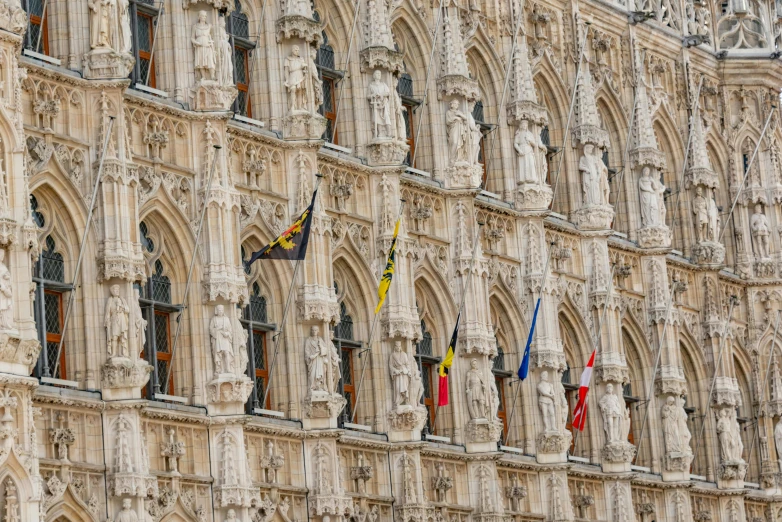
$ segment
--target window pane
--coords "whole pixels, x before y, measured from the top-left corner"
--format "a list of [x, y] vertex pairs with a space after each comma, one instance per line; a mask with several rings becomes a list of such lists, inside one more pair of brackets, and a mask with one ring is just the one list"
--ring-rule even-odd
[[424, 399], [432, 399], [431, 381], [430, 377], [431, 369], [431, 365], [423, 365], [422, 368], [423, 395]]
[[161, 275], [156, 274], [151, 276], [150, 281], [151, 279], [152, 300], [164, 303], [171, 303], [171, 286], [169, 278]]
[[333, 48], [330, 45], [324, 44], [319, 47], [317, 54], [316, 61], [317, 59], [317, 65], [334, 70], [335, 68], [335, 60]]
[[[41, 254], [42, 258], [42, 272], [41, 276], [43, 279], [51, 281], [64, 282], [64, 261], [61, 254], [48, 250], [43, 250]], [[54, 246], [53, 241], [50, 245]], [[47, 246], [49, 246], [48, 241], [47, 242]]]
[[505, 371], [504, 358], [504, 352], [501, 347], [498, 346], [498, 352], [494, 359], [493, 366], [493, 370]]
[[412, 79], [409, 74], [405, 73], [399, 78], [397, 86], [397, 90], [400, 95], [409, 97], [413, 98], [413, 84]]
[[256, 322], [267, 323], [267, 305], [265, 297], [256, 295], [252, 295], [250, 298], [250, 305], [248, 308], [248, 318]]
[[166, 386], [163, 386], [163, 381], [165, 380], [168, 370], [168, 361], [161, 360], [157, 360], [158, 382], [161, 386], [161, 391], [164, 393], [168, 393], [168, 390]]
[[234, 11], [230, 16], [230, 33], [236, 36], [244, 38], [249, 38], [249, 21], [247, 15], [238, 11]]
[[333, 123], [331, 119], [327, 119], [326, 124], [326, 129], [321, 138], [329, 142], [333, 142], [333, 129], [332, 127]]
[[323, 97], [324, 101], [322, 107], [325, 112], [334, 112], [333, 101], [333, 81], [329, 79], [324, 79], [322, 83], [323, 91]]
[[264, 340], [264, 332], [254, 330], [252, 333], [253, 337], [254, 355], [254, 366], [256, 370], [261, 370], [266, 369], [266, 365], [263, 342]]
[[246, 116], [249, 108], [247, 103], [248, 93], [242, 90], [239, 90], [235, 103], [235, 112]]
[[152, 25], [152, 20], [150, 17], [140, 14], [137, 20], [138, 38], [137, 43], [139, 51], [151, 52], [153, 34]]
[[341, 350], [341, 367], [342, 381], [343, 385], [351, 385], [353, 384], [352, 380], [351, 365], [352, 350]]
[[344, 409], [344, 418], [349, 421], [352, 417], [353, 410], [352, 409], [352, 393], [348, 392], [342, 394], [346, 400], [346, 405]]
[[502, 386], [504, 384], [502, 379], [497, 379], [496, 384], [498, 391], [498, 412], [505, 412], [504, 399], [504, 395]]
[[[138, 83], [142, 83], [146, 82], [147, 77], [151, 63], [150, 60], [139, 56], [140, 77]], [[152, 78], [149, 79], [152, 80]]]
[[[46, 354], [50, 372], [54, 371], [59, 343], [57, 342], [46, 342]], [[56, 374], [52, 374], [52, 377], [56, 378], [60, 378], [62, 374], [62, 368], [58, 366]]]
[[425, 331], [422, 339], [416, 346], [416, 350], [417, 354], [422, 355], [432, 356], [432, 338], [430, 333]]
[[60, 294], [45, 293], [44, 298], [46, 321], [46, 331], [49, 333], [59, 334], [60, 333]]
[[[255, 389], [257, 398], [259, 402], [263, 401], [265, 390], [265, 381], [263, 377], [255, 377]], [[262, 404], [261, 407], [265, 407]]]
[[168, 334], [169, 318], [168, 314], [155, 314], [155, 331], [156, 351], [164, 353], [169, 353], [169, 336]]
[[472, 113], [473, 118], [478, 122], [484, 122], [483, 103], [479, 101], [477, 101], [474, 106]]
[[234, 48], [234, 67], [235, 81], [236, 83], [247, 84], [247, 53], [245, 50], [238, 48]]
[[43, 13], [43, 0], [26, 0], [27, 13], [41, 17]]

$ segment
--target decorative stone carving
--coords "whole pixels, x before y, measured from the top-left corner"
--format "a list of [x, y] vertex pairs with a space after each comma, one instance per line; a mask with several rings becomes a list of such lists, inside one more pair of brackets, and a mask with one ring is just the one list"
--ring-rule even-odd
[[556, 398], [554, 393], [554, 389], [549, 380], [547, 371], [543, 371], [540, 376], [541, 380], [537, 387], [538, 397], [538, 404], [543, 422], [544, 433], [551, 433], [560, 431], [557, 422], [555, 408], [555, 402]]
[[11, 273], [4, 262], [5, 250], [0, 247], [0, 331], [11, 332], [17, 332], [14, 317], [14, 305], [12, 281]]
[[736, 410], [730, 407], [717, 410], [716, 415], [717, 419], [716, 430], [718, 437], [720, 452], [721, 462], [719, 470], [719, 477], [723, 480], [743, 480], [748, 465], [742, 460], [743, 446], [740, 434], [740, 427], [736, 418]]
[[511, 485], [505, 487], [505, 497], [509, 499], [511, 503], [511, 508], [509, 509], [513, 512], [521, 512], [521, 501], [528, 496], [527, 486], [519, 484], [518, 475], [514, 474], [511, 477]]
[[757, 259], [764, 260], [770, 259], [769, 243], [770, 239], [770, 228], [768, 219], [763, 212], [763, 206], [757, 203], [754, 208], [754, 213], [750, 220], [750, 227], [752, 235], [752, 245], [754, 253]]
[[389, 364], [393, 386], [393, 398], [394, 407], [398, 409], [401, 406], [407, 406], [411, 405], [412, 399], [409, 392], [411, 377], [413, 370], [409, 355], [402, 350], [402, 346], [400, 341], [394, 341], [394, 351], [390, 357]]
[[636, 452], [635, 446], [628, 442], [630, 427], [630, 416], [629, 409], [625, 407], [624, 402], [618, 395], [613, 392], [613, 385], [609, 383], [606, 387], [606, 392], [599, 402], [599, 406], [603, 419], [603, 425], [606, 438], [606, 443], [602, 451], [605, 471], [613, 467], [612, 463], [626, 464], [632, 461]]
[[86, 78], [99, 79], [122, 78], [128, 75], [135, 60], [130, 53], [132, 49], [132, 42], [128, 0], [89, 0], [88, 4], [90, 19], [90, 52], [84, 55], [84, 74]]
[[663, 437], [665, 448], [664, 466], [667, 471], [674, 472], [689, 472], [689, 468], [693, 458], [693, 454], [689, 444], [691, 436], [687, 424], [687, 415], [683, 407], [683, 399], [672, 396], [668, 396], [661, 410], [663, 433]]
[[122, 501], [122, 508], [116, 516], [115, 521], [118, 522], [138, 522], [138, 518], [136, 512], [132, 508], [132, 500], [127, 498]]
[[225, 315], [224, 305], [217, 305], [209, 327], [212, 351], [216, 377], [222, 374], [227, 374], [234, 375], [241, 373], [241, 369], [237, 372], [234, 363], [233, 330], [230, 318]]
[[782, 472], [782, 417], [780, 417], [775, 426], [774, 431], [774, 437], [775, 445], [777, 453], [779, 467], [779, 471]]
[[368, 97], [370, 106], [371, 114], [372, 135], [374, 139], [395, 137], [392, 120], [391, 99], [391, 93], [387, 84], [382, 81], [382, 72], [376, 69], [373, 74], [373, 80], [368, 87]]
[[24, 33], [27, 27], [27, 14], [22, 8], [19, 0], [2, 0], [0, 3], [0, 27], [17, 34]]
[[468, 118], [459, 108], [460, 104], [458, 100], [452, 100], [446, 113], [446, 125], [449, 148], [449, 161], [451, 166], [455, 166], [458, 163], [468, 163], [471, 156], [471, 139], [470, 130], [468, 127]]
[[219, 17], [218, 37], [216, 57], [216, 80], [222, 86], [227, 86], [232, 87], [235, 85], [234, 78], [233, 47], [230, 41], [230, 37], [226, 30], [225, 23], [225, 17]]
[[277, 472], [284, 466], [285, 458], [283, 454], [275, 453], [273, 440], [268, 440], [266, 444], [266, 454], [260, 458], [260, 466], [264, 473], [264, 478], [267, 483], [277, 483]]
[[713, 189], [706, 188], [708, 197], [704, 197], [703, 189], [700, 185], [695, 188], [695, 197], [693, 201], [693, 210], [697, 244], [693, 249], [694, 254], [700, 263], [707, 264], [721, 264], [724, 259], [725, 253], [725, 247], [717, 242], [720, 234], [720, 219], [718, 209], [712, 193]]
[[466, 373], [465, 383], [468, 411], [472, 420], [481, 419], [488, 419], [488, 410], [489, 406], [488, 395], [488, 389], [486, 385], [484, 377], [478, 367], [478, 361], [474, 359], [470, 361], [470, 370]]
[[178, 460], [185, 455], [185, 445], [183, 441], [175, 441], [175, 430], [170, 428], [168, 432], [169, 438], [168, 442], [160, 442], [160, 452], [161, 456], [167, 459], [168, 467], [168, 471], [178, 475]]
[[356, 466], [350, 468], [350, 476], [351, 480], [355, 481], [357, 488], [358, 494], [366, 494], [366, 482], [372, 478], [374, 474], [374, 467], [365, 463], [363, 453], [358, 453]]
[[582, 179], [583, 201], [585, 206], [602, 206], [608, 203], [609, 190], [607, 176], [608, 173], [607, 168], [603, 162], [598, 149], [593, 144], [589, 143], [584, 146], [584, 152], [579, 161], [579, 169], [582, 175]]
[[55, 446], [57, 453], [59, 459], [64, 462], [68, 462], [68, 447], [75, 442], [75, 434], [71, 428], [65, 428], [63, 425], [65, 416], [62, 413], [58, 413], [57, 418], [59, 426], [51, 430], [49, 434], [49, 442]]
[[454, 487], [453, 478], [445, 475], [445, 465], [441, 462], [437, 462], [435, 465], [437, 475], [432, 478], [432, 488], [436, 493], [436, 501], [442, 503], [446, 502], [446, 496], [448, 491]]
[[207, 15], [206, 11], [200, 11], [198, 15], [198, 21], [193, 25], [191, 35], [191, 42], [193, 46], [194, 54], [194, 68], [196, 81], [211, 81], [215, 80], [215, 72], [217, 62], [214, 41], [212, 37], [212, 27], [207, 21]]
[[311, 326], [310, 335], [305, 344], [305, 354], [307, 366], [309, 387], [310, 393], [319, 392], [329, 394], [336, 393], [336, 387], [341, 375], [340, 364], [340, 357], [332, 343], [325, 341], [319, 334], [320, 330], [318, 326]]
[[119, 295], [120, 289], [119, 285], [112, 285], [110, 288], [110, 296], [107, 301], [104, 324], [107, 334], [107, 340], [108, 344], [107, 351], [110, 358], [118, 357], [123, 358], [130, 358], [128, 338], [129, 317], [130, 309], [125, 300]]
[[191, 32], [191, 44], [193, 48], [194, 58], [195, 86], [191, 93], [193, 109], [200, 111], [207, 110], [228, 110], [238, 92], [233, 81], [233, 69], [231, 63], [232, 50], [227, 40], [224, 28], [218, 30], [218, 43], [216, 48], [212, 33], [212, 26], [207, 21], [207, 11], [199, 11], [198, 20], [193, 26]]
[[545, 182], [547, 166], [545, 159], [547, 148], [543, 143], [539, 135], [533, 134], [529, 129], [529, 124], [528, 120], [522, 120], [515, 134], [514, 143], [514, 149], [517, 155], [517, 181], [518, 185], [531, 184], [539, 185]]

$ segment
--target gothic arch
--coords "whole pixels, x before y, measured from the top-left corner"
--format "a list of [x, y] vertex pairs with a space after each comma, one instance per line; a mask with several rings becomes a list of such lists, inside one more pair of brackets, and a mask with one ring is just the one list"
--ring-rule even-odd
[[97, 517], [88, 507], [73, 488], [72, 483], [68, 483], [66, 488], [62, 495], [54, 500], [54, 503], [47, 509], [45, 522], [53, 522], [62, 517], [69, 522], [100, 522]]
[[161, 516], [160, 522], [198, 522], [198, 516], [187, 506], [183, 504], [181, 495], [178, 495], [175, 502], [167, 512]]
[[705, 475], [710, 465], [713, 448], [707, 439], [704, 443], [698, 440], [698, 436], [701, 431], [703, 422], [709, 422], [708, 416], [712, 414], [710, 406], [706, 403], [710, 382], [707, 365], [699, 348], [699, 344], [686, 332], [681, 332], [680, 337], [680, 351], [685, 382], [685, 408], [695, 408], [693, 412], [688, 412], [688, 427], [692, 435], [691, 448], [695, 457], [692, 463], [692, 473], [698, 475]]
[[[662, 178], [664, 186], [674, 194], [685, 188], [680, 186], [683, 159], [682, 152], [686, 145], [681, 142], [677, 128], [666, 111], [659, 111], [653, 122], [653, 129], [660, 149], [665, 156], [666, 164], [662, 172]], [[672, 229], [673, 246], [688, 255], [690, 246], [695, 241], [691, 239], [691, 227], [684, 225], [692, 222], [689, 215], [688, 194], [684, 193], [666, 200], [666, 224]], [[678, 202], [678, 209], [672, 207], [674, 202]]]
[[[639, 399], [639, 403], [631, 404], [630, 410], [633, 441], [637, 447], [640, 443], [642, 420], [646, 413], [646, 406], [645, 402], [649, 389], [649, 375], [653, 362], [651, 358], [652, 354], [642, 330], [634, 318], [625, 318], [622, 325], [622, 345], [628, 370], [629, 381], [623, 390], [623, 394]], [[636, 458], [636, 465], [650, 466], [653, 458], [653, 449], [652, 444], [642, 444], [642, 453]]]

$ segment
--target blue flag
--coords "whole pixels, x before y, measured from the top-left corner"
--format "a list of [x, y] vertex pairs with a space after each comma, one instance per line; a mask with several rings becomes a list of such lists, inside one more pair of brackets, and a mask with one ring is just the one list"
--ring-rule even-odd
[[533, 337], [541, 299], [539, 296], [536, 304], [528, 338], [521, 363], [518, 371], [518, 375], [521, 380], [523, 380], [527, 377], [529, 372], [530, 350]]

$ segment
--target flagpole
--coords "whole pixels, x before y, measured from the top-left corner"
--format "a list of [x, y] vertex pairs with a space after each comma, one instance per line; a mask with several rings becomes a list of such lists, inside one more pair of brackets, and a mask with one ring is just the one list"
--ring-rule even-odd
[[[593, 352], [597, 355], [599, 344], [601, 337], [602, 328], [607, 311], [610, 305], [610, 301], [613, 288], [613, 282], [616, 265], [616, 262], [612, 266], [611, 274], [609, 280], [609, 286], [605, 306], [602, 312], [593, 344]], [[582, 430], [577, 428], [573, 441], [573, 448], [575, 450], [579, 434]], [[584, 402], [585, 400], [584, 410], [582, 416], [586, 415], [588, 411], [586, 407], [587, 397], [585, 396]], [[587, 388], [588, 391], [591, 385], [592, 373], [590, 373]]]
[[[361, 373], [356, 395], [356, 406], [358, 406], [364, 378], [367, 362], [371, 354], [372, 343], [380, 309], [374, 315], [367, 344], [367, 348], [366, 352], [370, 353], [363, 359]], [[401, 219], [406, 201], [404, 199], [400, 199], [400, 206], [398, 214], [397, 222]], [[355, 418], [357, 411], [357, 407], [354, 407], [351, 416], [351, 423], [355, 422]]]
[[[773, 359], [780, 319], [780, 314], [782, 314], [782, 310], [778, 310], [776, 323], [773, 336], [767, 369], [763, 384], [760, 391], [759, 411], [760, 409], [762, 412], [762, 407], [765, 396], [765, 391], [767, 386]], [[760, 415], [757, 415], [755, 419], [756, 424], [755, 433], [747, 455], [749, 456], [748, 465], [748, 471], [751, 464], [751, 457], [755, 442], [759, 436], [759, 428], [760, 430], [759, 419]]]
[[[520, 392], [522, 380], [519, 378], [517, 389], [514, 395], [514, 399], [511, 411], [508, 420], [508, 427], [509, 433], [512, 428], [512, 421], [515, 411], [517, 400]], [[541, 294], [543, 293], [543, 289], [547, 278], [550, 260], [553, 252], [553, 247], [556, 243], [552, 241], [549, 246], [549, 251], [547, 261], [544, 270], [543, 274], [541, 290]], [[530, 323], [530, 329], [534, 328], [534, 323]], [[525, 354], [522, 351], [522, 361]], [[534, 322], [534, 315], [533, 320]]]
[[[284, 332], [287, 316], [292, 299], [294, 289], [296, 285], [296, 279], [299, 269], [301, 263], [301, 259], [297, 259], [296, 261], [289, 291], [287, 296], [279, 329], [273, 337], [274, 343], [274, 351], [268, 374], [268, 380], [265, 387], [263, 399], [261, 403], [261, 408], [265, 409], [267, 400], [273, 379], [274, 371], [278, 354], [280, 338]], [[316, 174], [317, 182], [313, 193], [316, 193], [323, 178], [322, 174]], [[313, 203], [312, 213], [314, 218], [318, 198], [316, 197]]]
[[[473, 243], [473, 251], [470, 265], [470, 269], [467, 275], [462, 286], [461, 299], [457, 314], [457, 319], [463, 310], [466, 298], [466, 291], [468, 284], [470, 281], [474, 270], [474, 266], [477, 255], [477, 247], [481, 229], [485, 224], [482, 222], [477, 222], [478, 226]], [[436, 419], [438, 415], [440, 407], [439, 400], [435, 410], [435, 424], [432, 429], [436, 432]], [[454, 356], [455, 358], [457, 347], [456, 344], [453, 348]]]
[[108, 144], [111, 138], [113, 126], [115, 118], [110, 115], [108, 127], [99, 163], [99, 166], [91, 198], [90, 205], [86, 219], [80, 247], [74, 271], [73, 285], [73, 289], [70, 293], [62, 327], [59, 331], [63, 332], [58, 347], [55, 362], [54, 371], [49, 375], [56, 377], [59, 364], [61, 351], [65, 337], [64, 332], [67, 332], [67, 328], [74, 298], [80, 273], [80, 267], [82, 262], [84, 250], [91, 223], [99, 187], [101, 181], [105, 156], [107, 151]]
[[[208, 205], [208, 199], [216, 167], [218, 156], [218, 152], [222, 147], [218, 145], [213, 145], [215, 152], [206, 188], [205, 195], [204, 206], [201, 210], [201, 213], [194, 243], [193, 253], [191, 257], [186, 283], [182, 300], [183, 307], [176, 319], [177, 325], [171, 351], [171, 362], [166, 373], [166, 378], [163, 382], [164, 390], [168, 391], [168, 385], [173, 367], [176, 361], [175, 356], [178, 341], [181, 330], [182, 316], [187, 305], [187, 298], [189, 293], [195, 261], [197, 255], [205, 216]], [[160, 390], [160, 380], [154, 385]]]
[[650, 376], [650, 384], [646, 396], [646, 409], [639, 438], [639, 442], [637, 448], [636, 455], [633, 460], [633, 463], [637, 459], [644, 440], [643, 437], [648, 417], [655, 378], [656, 373], [658, 368], [661, 356], [662, 348], [666, 338], [668, 329], [668, 322], [674, 295], [680, 283], [676, 280], [674, 280], [670, 290], [669, 302], [666, 308], [666, 312], [663, 326], [663, 330], [658, 347], [654, 366]]

